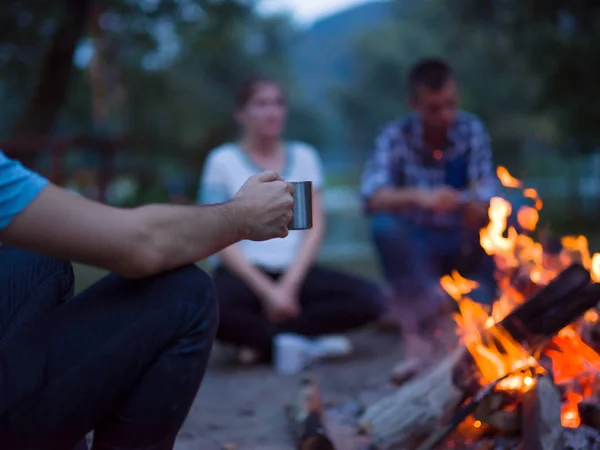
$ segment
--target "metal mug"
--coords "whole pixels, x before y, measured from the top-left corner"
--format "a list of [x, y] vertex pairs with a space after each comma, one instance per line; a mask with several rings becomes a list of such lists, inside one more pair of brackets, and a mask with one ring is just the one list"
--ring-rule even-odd
[[313, 214], [312, 191], [312, 181], [304, 181], [302, 182], [291, 182], [295, 186], [293, 213], [293, 217], [288, 227], [289, 230], [305, 230], [313, 228]]

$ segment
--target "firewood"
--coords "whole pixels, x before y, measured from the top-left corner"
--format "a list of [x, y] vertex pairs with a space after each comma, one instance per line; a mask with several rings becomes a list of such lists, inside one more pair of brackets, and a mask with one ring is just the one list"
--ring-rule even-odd
[[294, 400], [286, 408], [286, 414], [294, 438], [297, 445], [298, 450], [334, 450], [334, 447], [326, 432], [323, 420], [323, 406], [320, 394], [315, 381], [311, 377], [306, 377], [301, 382], [300, 389], [296, 394]]
[[600, 404], [597, 399], [587, 399], [582, 401], [578, 405], [578, 409], [582, 424], [592, 427], [600, 431]]
[[581, 316], [596, 303], [600, 297], [600, 284], [590, 284], [590, 274], [583, 266], [574, 263], [560, 274], [546, 286], [537, 292], [527, 301], [517, 307], [505, 318], [499, 324], [518, 341], [527, 341], [531, 345], [533, 340], [549, 338]]
[[465, 354], [465, 348], [461, 347], [433, 369], [410, 381], [390, 396], [384, 398], [368, 408], [359, 420], [361, 431], [369, 435], [377, 448], [388, 448], [395, 443], [402, 443], [410, 446], [431, 432], [445, 415], [456, 407], [464, 397], [464, 392], [453, 384], [451, 374], [453, 369]]
[[[593, 349], [597, 352], [600, 352], [600, 321], [589, 322], [582, 320], [580, 326], [580, 334], [584, 342]], [[600, 315], [600, 310], [594, 308], [595, 315]]]
[[536, 378], [536, 382], [532, 388], [524, 395], [522, 402], [522, 437], [523, 447], [528, 450], [564, 450], [564, 444], [563, 427], [561, 423], [561, 400], [559, 392], [550, 376], [545, 375], [541, 375]]
[[504, 380], [507, 376], [503, 376], [479, 390], [475, 395], [468, 399], [468, 402], [461, 406], [456, 413], [434, 433], [429, 436], [426, 441], [421, 444], [417, 450], [433, 450], [445, 440], [467, 417], [475, 412], [482, 404], [492, 394], [499, 383]]
[[517, 408], [507, 409], [508, 405], [513, 405], [517, 403], [519, 399], [516, 395], [511, 395], [512, 393], [504, 391], [497, 391], [489, 395], [474, 412], [474, 418], [494, 429], [504, 433], [512, 433], [521, 429], [521, 411]]
[[393, 385], [399, 386], [405, 383], [415, 376], [419, 374], [426, 367], [422, 360], [410, 359], [399, 363], [393, 368], [390, 381]]
[[[449, 417], [463, 399], [473, 395], [478, 389], [479, 373], [471, 356], [464, 345], [460, 345], [453, 353], [442, 360], [439, 364], [402, 386], [398, 391], [368, 407], [359, 421], [361, 431], [369, 434], [376, 446], [385, 449], [395, 444], [401, 444], [406, 448], [412, 448], [438, 426], [442, 418]], [[589, 273], [580, 265], [575, 264], [567, 269], [545, 287], [537, 292], [529, 301], [513, 310], [503, 321], [496, 325], [504, 328], [523, 345], [525, 349], [531, 351], [581, 315], [600, 300], [600, 285], [590, 283]]]

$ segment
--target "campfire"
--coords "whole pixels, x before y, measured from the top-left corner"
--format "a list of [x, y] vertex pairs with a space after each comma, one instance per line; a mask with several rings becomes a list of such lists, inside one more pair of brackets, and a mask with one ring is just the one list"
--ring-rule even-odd
[[600, 300], [600, 254], [591, 255], [585, 236], [566, 236], [556, 246], [543, 231], [536, 232], [542, 201], [534, 189], [527, 188], [500, 166], [498, 176], [505, 188], [520, 189], [525, 197], [531, 199], [532, 206], [522, 206], [516, 214], [520, 231], [507, 224], [513, 206], [501, 197], [492, 198], [489, 210], [489, 224], [479, 232], [481, 247], [496, 260], [498, 298], [490, 308], [472, 301], [469, 296], [477, 284], [455, 272], [440, 279], [441, 287], [457, 302], [456, 322], [461, 344], [455, 351], [431, 370], [410, 381], [393, 394], [368, 407], [360, 419], [362, 431], [370, 436], [376, 448], [427, 449], [469, 448], [502, 449], [522, 448], [526, 450], [575, 448], [584, 449], [600, 448], [600, 358], [597, 352], [600, 335], [597, 330], [599, 316], [595, 307]]

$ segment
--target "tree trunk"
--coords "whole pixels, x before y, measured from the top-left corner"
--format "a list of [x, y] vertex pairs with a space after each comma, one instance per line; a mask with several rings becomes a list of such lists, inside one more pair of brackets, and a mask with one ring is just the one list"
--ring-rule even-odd
[[34, 137], [46, 135], [52, 131], [61, 108], [65, 102], [69, 89], [72, 71], [74, 51], [85, 30], [87, 20], [89, 16], [92, 0], [62, 0], [62, 18], [54, 33], [51, 46], [43, 61], [37, 84], [25, 108], [16, 121], [12, 133], [12, 138]]

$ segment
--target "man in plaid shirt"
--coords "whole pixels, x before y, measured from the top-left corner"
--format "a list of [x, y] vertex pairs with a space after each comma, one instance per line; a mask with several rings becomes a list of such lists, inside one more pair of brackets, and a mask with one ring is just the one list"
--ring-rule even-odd
[[473, 295], [476, 300], [486, 304], [492, 301], [495, 288], [493, 260], [479, 246], [479, 230], [486, 222], [489, 200], [497, 192], [497, 181], [494, 171], [489, 137], [482, 122], [474, 115], [458, 110], [458, 86], [450, 68], [442, 60], [423, 60], [411, 70], [408, 81], [410, 114], [388, 124], [377, 138], [374, 151], [363, 173], [361, 188], [367, 212], [373, 215], [372, 228], [374, 239], [386, 277], [395, 295], [393, 306], [399, 307], [398, 318], [410, 350], [422, 355], [424, 342], [421, 338], [425, 321], [433, 321], [441, 305], [440, 277], [456, 268], [463, 276], [480, 282], [480, 287]]

